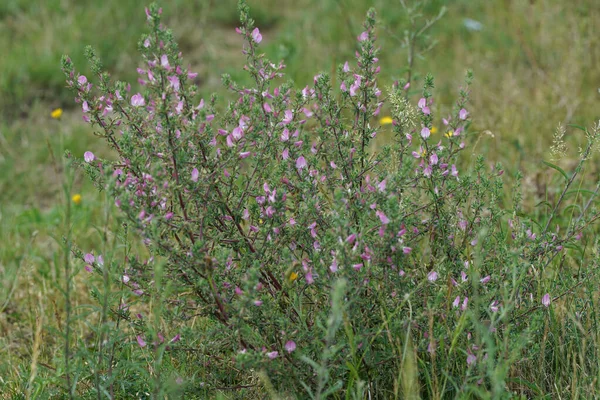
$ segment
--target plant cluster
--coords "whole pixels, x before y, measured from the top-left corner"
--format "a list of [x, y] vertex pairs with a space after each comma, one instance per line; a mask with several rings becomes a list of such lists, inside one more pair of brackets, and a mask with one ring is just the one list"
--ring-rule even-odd
[[[90, 369], [83, 377], [97, 393], [110, 394], [138, 390], [159, 397], [170, 391], [208, 395], [231, 390], [243, 397], [255, 393], [312, 398], [384, 398], [451, 397], [467, 394], [499, 398], [535, 390], [523, 383], [534, 360], [559, 357], [561, 349], [546, 346], [548, 327], [558, 323], [568, 337], [596, 330], [594, 304], [584, 293], [596, 283], [598, 243], [584, 250], [580, 244], [584, 230], [599, 217], [591, 199], [581, 205], [574, 200], [571, 220], [558, 219], [572, 195], [572, 186], [599, 137], [598, 127], [587, 132], [581, 163], [570, 176], [556, 166], [566, 178], [565, 189], [542, 221], [534, 221], [521, 210], [520, 175], [508, 199], [501, 165], [490, 168], [480, 156], [469, 173], [462, 156], [471, 136], [468, 97], [472, 76], [469, 72], [453, 109], [445, 115], [435, 104], [434, 78], [427, 76], [418, 92], [410, 80], [400, 80], [384, 90], [378, 84], [379, 65], [374, 11], [369, 11], [354, 60], [339, 66], [336, 80], [323, 72], [301, 90], [284, 80], [284, 64], [271, 62], [260, 52], [261, 34], [241, 1], [239, 34], [244, 43], [245, 69], [255, 84], [244, 88], [227, 75], [222, 79], [231, 96], [224, 104], [215, 96], [202, 100], [171, 32], [160, 23], [161, 10], [153, 5], [146, 12], [151, 31], [140, 40], [139, 92], [124, 82], [112, 81], [92, 48], [86, 51], [95, 75], [95, 84], [77, 72], [68, 57], [63, 58], [63, 69], [87, 120], [114, 150], [115, 159], [100, 159], [89, 150], [76, 164], [113, 200], [123, 224], [110, 255], [74, 250], [87, 271], [105, 284], [91, 288], [99, 302], [102, 325], [96, 344], [76, 347]], [[142, 239], [149, 256], [134, 251], [132, 237]], [[379, 125], [378, 120], [388, 109], [392, 116], [391, 128]], [[592, 360], [582, 360], [579, 369], [598, 372]]]

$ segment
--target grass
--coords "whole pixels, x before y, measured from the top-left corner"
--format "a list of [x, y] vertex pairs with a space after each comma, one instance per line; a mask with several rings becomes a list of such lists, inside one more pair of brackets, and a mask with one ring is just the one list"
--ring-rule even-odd
[[[72, 205], [72, 225], [64, 226], [64, 216], [70, 199], [64, 192], [65, 173], [62, 155], [66, 149], [80, 157], [85, 150], [102, 146], [81, 121], [81, 113], [66, 90], [59, 62], [61, 54], [70, 54], [77, 66], [84, 69], [83, 45], [93, 44], [110, 72], [134, 83], [137, 39], [145, 30], [143, 8], [138, 3], [113, 0], [88, 3], [60, 0], [41, 2], [6, 0], [0, 3], [0, 116], [0, 238], [5, 245], [0, 247], [0, 360], [0, 393], [16, 393], [45, 375], [47, 387], [36, 386], [43, 392], [49, 388], [59, 341], [51, 333], [59, 326], [64, 299], [60, 290], [62, 238], [69, 230], [80, 246], [99, 246], [105, 219], [103, 198], [79, 173], [74, 175], [72, 193], [82, 193], [82, 205]], [[448, 12], [429, 34], [437, 43], [423, 58], [416, 60], [415, 70], [434, 74], [436, 81], [435, 100], [448, 110], [459, 82], [467, 68], [473, 69], [476, 79], [471, 96], [475, 130], [482, 132], [476, 148], [487, 156], [488, 163], [503, 162], [510, 177], [518, 170], [525, 171], [525, 194], [529, 212], [536, 213], [535, 205], [554, 194], [546, 188], [561, 177], [541, 164], [548, 156], [553, 131], [558, 123], [585, 125], [598, 118], [600, 42], [596, 29], [600, 20], [600, 11], [594, 0], [581, 0], [573, 2], [504, 0], [484, 1], [460, 0], [452, 1], [432, 0], [424, 12], [432, 18], [444, 4]], [[380, 86], [388, 86], [405, 74], [407, 52], [401, 42], [406, 21], [398, 2], [391, 0], [266, 0], [250, 1], [255, 19], [263, 32], [265, 50], [272, 59], [285, 59], [288, 76], [303, 87], [318, 70], [331, 71], [352, 56], [367, 6], [373, 4], [380, 14], [379, 43], [383, 50]], [[243, 63], [238, 36], [233, 31], [237, 18], [234, 0], [191, 2], [184, 0], [163, 1], [166, 24], [172, 27], [185, 57], [199, 74], [198, 83], [203, 93], [222, 92], [220, 73], [229, 73], [238, 79], [248, 79], [238, 71]], [[583, 140], [571, 131], [567, 140], [573, 160]], [[81, 305], [89, 295], [75, 278], [74, 302]], [[482, 29], [476, 32], [466, 28], [465, 17], [481, 22]], [[50, 111], [58, 106], [66, 110], [61, 120], [51, 120]], [[565, 347], [566, 336], [557, 336], [554, 344]], [[567, 158], [560, 165], [567, 170], [573, 163]], [[412, 83], [418, 89], [423, 74]], [[98, 153], [110, 151], [101, 147]]]

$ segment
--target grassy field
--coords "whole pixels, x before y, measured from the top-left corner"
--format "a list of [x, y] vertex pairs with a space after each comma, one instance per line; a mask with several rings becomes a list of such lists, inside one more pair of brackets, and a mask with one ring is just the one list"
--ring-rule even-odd
[[[70, 231], [78, 245], [93, 247], [101, 241], [103, 223], [110, 218], [103, 198], [81, 174], [65, 171], [63, 157], [65, 149], [80, 157], [90, 148], [110, 158], [110, 152], [82, 121], [81, 111], [66, 88], [60, 66], [60, 56], [69, 53], [77, 67], [85, 71], [84, 44], [94, 45], [108, 70], [120, 79], [135, 82], [138, 39], [146, 29], [142, 2], [109, 0], [102, 2], [2, 0], [0, 4], [0, 137], [0, 347], [0, 395], [25, 391], [28, 382], [51, 382], [57, 367], [52, 360], [60, 345], [52, 332], [60, 328], [64, 299], [61, 292], [62, 237]], [[467, 68], [473, 70], [475, 77], [472, 94], [473, 127], [480, 135], [473, 145], [486, 156], [488, 164], [504, 163], [508, 177], [520, 170], [525, 174], [525, 201], [531, 213], [538, 202], [554, 195], [546, 187], [560, 176], [544, 167], [541, 160], [548, 160], [552, 135], [558, 123], [588, 125], [599, 118], [600, 88], [600, 7], [596, 1], [522, 0], [431, 0], [422, 18], [434, 18], [444, 6], [447, 13], [428, 32], [430, 39], [422, 43], [423, 57], [416, 59], [413, 87], [419, 88], [425, 73], [432, 73], [436, 81], [435, 101], [449, 109]], [[382, 70], [380, 85], [385, 88], [406, 74], [407, 54], [402, 38], [408, 22], [397, 0], [251, 0], [250, 7], [263, 34], [265, 51], [272, 60], [284, 59], [289, 77], [301, 88], [310, 82], [318, 70], [333, 72], [337, 66], [352, 57], [367, 7], [373, 5], [379, 13], [378, 31]], [[220, 75], [226, 72], [243, 82], [247, 78], [241, 71], [244, 59], [240, 51], [240, 37], [234, 33], [237, 17], [235, 0], [211, 1], [163, 0], [165, 23], [171, 27], [192, 70], [199, 72], [198, 83], [202, 94], [223, 93]], [[570, 155], [558, 163], [565, 169], [571, 168], [584, 138], [570, 133], [566, 139]], [[75, 277], [74, 305], [83, 304], [89, 295]], [[52, 119], [51, 112], [58, 107], [65, 110], [59, 119]], [[80, 205], [71, 201], [74, 194], [82, 195]], [[598, 163], [593, 161], [591, 171], [597, 178]], [[69, 208], [71, 221], [67, 226], [64, 219]]]

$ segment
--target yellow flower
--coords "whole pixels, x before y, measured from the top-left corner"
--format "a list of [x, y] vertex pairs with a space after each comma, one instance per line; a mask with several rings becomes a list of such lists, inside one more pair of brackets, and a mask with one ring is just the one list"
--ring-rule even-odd
[[54, 119], [60, 119], [63, 113], [63, 110], [60, 108], [55, 108], [51, 113], [51, 117]]
[[298, 277], [298, 274], [295, 272], [291, 272], [288, 278], [290, 282], [291, 282], [295, 281]]
[[447, 132], [446, 131], [445, 135], [447, 138], [451, 138], [454, 134], [455, 133], [451, 130]]
[[79, 205], [80, 204], [82, 200], [82, 196], [80, 194], [76, 194], [72, 196], [72, 201], [77, 205]]
[[393, 123], [393, 119], [391, 117], [387, 116], [380, 119], [380, 123], [381, 125], [385, 125], [392, 124]]
[[437, 133], [438, 129], [436, 126], [432, 126], [431, 130], [430, 128], [430, 133], [433, 134]]

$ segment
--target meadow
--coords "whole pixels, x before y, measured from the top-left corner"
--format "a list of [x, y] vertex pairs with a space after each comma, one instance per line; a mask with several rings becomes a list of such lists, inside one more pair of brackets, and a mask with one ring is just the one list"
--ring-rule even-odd
[[[297, 90], [317, 83], [316, 74], [328, 73], [336, 90], [341, 84], [340, 66], [354, 59], [368, 8], [377, 10], [375, 26], [379, 60], [378, 87], [388, 96], [397, 81], [410, 82], [405, 94], [415, 107], [424, 90], [434, 92], [435, 119], [428, 121], [433, 142], [444, 139], [442, 116], [451, 115], [468, 69], [474, 74], [465, 107], [469, 112], [465, 150], [457, 161], [458, 170], [493, 178], [463, 182], [492, 195], [490, 225], [476, 233], [481, 244], [469, 251], [469, 262], [485, 264], [485, 271], [503, 270], [502, 276], [525, 287], [528, 280], [537, 281], [535, 305], [507, 308], [498, 319], [474, 312], [445, 327], [450, 353], [432, 360], [430, 349], [420, 349], [429, 336], [402, 337], [387, 347], [374, 341], [384, 356], [362, 355], [349, 325], [339, 322], [338, 331], [332, 333], [335, 319], [346, 320], [327, 304], [340, 300], [343, 284], [331, 283], [312, 293], [316, 308], [306, 312], [306, 319], [323, 312], [322, 326], [306, 323], [296, 342], [309, 338], [311, 329], [323, 329], [323, 343], [337, 338], [351, 350], [332, 350], [322, 364], [301, 360], [315, 370], [286, 383], [285, 373], [295, 377], [292, 366], [273, 372], [252, 358], [241, 360], [230, 374], [215, 376], [231, 354], [210, 352], [231, 346], [235, 339], [213, 336], [220, 322], [197, 303], [198, 318], [174, 304], [185, 296], [167, 283], [145, 300], [132, 302], [132, 310], [152, 316], [152, 329], [144, 328], [160, 351], [149, 351], [151, 341], [133, 333], [141, 327], [132, 322], [128, 330], [120, 313], [112, 326], [110, 312], [127, 294], [101, 273], [95, 281], [83, 266], [98, 266], [98, 261], [83, 262], [85, 253], [104, 254], [115, 269], [151, 257], [139, 231], [122, 232], [123, 217], [103, 182], [82, 160], [86, 151], [116, 164], [120, 156], [83, 118], [81, 104], [76, 103], [61, 68], [61, 56], [68, 54], [78, 72], [90, 78], [95, 75], [83, 52], [90, 44], [111, 76], [133, 84], [132, 94], [142, 90], [136, 68], [146, 68], [139, 56], [140, 36], [149, 32], [143, 3], [111, 0], [100, 2], [3, 0], [0, 4], [0, 173], [0, 383], [0, 398], [375, 398], [593, 398], [600, 396], [600, 331], [597, 304], [598, 229], [594, 217], [599, 176], [597, 146], [592, 144], [600, 97], [600, 38], [597, 34], [600, 12], [597, 1], [453, 0], [409, 1], [397, 0], [248, 0], [252, 17], [262, 36], [259, 49], [272, 61], [284, 60], [286, 76]], [[219, 95], [214, 114], [229, 112], [226, 104], [237, 97], [222, 84], [223, 73], [242, 86], [253, 85], [253, 76], [242, 69], [245, 62], [236, 0], [211, 1], [166, 0], [161, 2], [163, 24], [172, 30], [187, 69], [198, 73], [191, 80], [208, 105], [212, 93]], [[493, 346], [489, 334], [472, 334], [497, 351], [497, 364], [479, 367], [464, 364], [453, 349], [469, 322], [479, 329], [491, 320], [508, 333]], [[370, 145], [370, 152], [384, 151], [399, 127], [383, 121], [396, 116], [393, 104], [386, 103], [372, 122], [382, 132]], [[547, 224], [560, 227], [565, 249], [559, 258], [542, 259]], [[517, 216], [524, 221], [523, 240], [536, 243], [504, 248], [484, 236], [512, 243], [507, 226]], [[378, 336], [397, 310], [374, 294], [381, 302], [371, 318], [390, 313], [372, 324]], [[436, 257], [433, 235], [413, 251], [440, 265], [450, 261]], [[430, 306], [445, 304], [444, 289], [424, 295], [422, 282], [405, 292], [431, 299]], [[162, 331], [183, 337], [174, 356], [156, 341]], [[380, 380], [368, 375], [387, 359], [400, 358]], [[499, 283], [494, 290], [508, 304], [519, 296]], [[568, 288], [552, 294], [552, 307], [539, 303], [552, 286]], [[291, 283], [305, 279], [294, 271], [281, 271]], [[514, 333], [508, 329], [515, 320], [513, 313], [526, 321]], [[433, 322], [435, 314], [424, 311], [421, 327]], [[385, 332], [406, 332], [406, 325], [385, 327]], [[566, 128], [562, 142], [555, 139], [558, 124]], [[455, 219], [457, 208], [434, 215]], [[521, 276], [519, 267], [544, 264]], [[414, 281], [435, 281], [427, 270]], [[331, 191], [325, 202], [335, 203], [341, 194]], [[511, 205], [516, 192], [522, 196], [520, 209]], [[255, 328], [263, 334], [272, 329], [267, 322]], [[501, 170], [504, 187], [492, 182]], [[302, 393], [301, 377], [313, 388]], [[338, 246], [324, 236], [320, 245]], [[119, 373], [129, 382], [114, 384]], [[473, 280], [485, 279], [482, 268]], [[505, 249], [492, 256], [494, 246]], [[151, 254], [166, 258], [165, 251]]]

